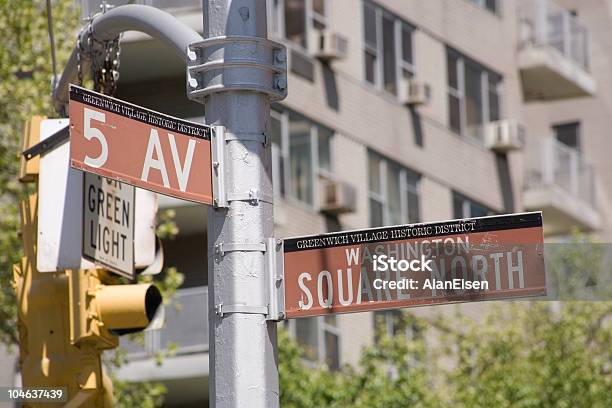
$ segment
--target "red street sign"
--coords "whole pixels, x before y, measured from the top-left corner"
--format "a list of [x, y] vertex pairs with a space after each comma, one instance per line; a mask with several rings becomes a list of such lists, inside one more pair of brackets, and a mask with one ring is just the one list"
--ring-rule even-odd
[[466, 219], [434, 223], [405, 225], [284, 239], [285, 315], [289, 318], [323, 315], [327, 314], [402, 308], [416, 306], [546, 295], [546, 288], [543, 249], [542, 212], [527, 213]]
[[71, 84], [69, 105], [70, 127], [70, 161], [72, 167], [153, 191], [183, 199], [212, 205], [211, 126], [185, 121], [72, 85]]

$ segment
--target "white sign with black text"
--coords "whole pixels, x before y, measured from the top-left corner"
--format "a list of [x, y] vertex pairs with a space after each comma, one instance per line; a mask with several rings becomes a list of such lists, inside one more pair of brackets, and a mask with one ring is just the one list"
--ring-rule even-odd
[[135, 188], [130, 185], [89, 173], [84, 173], [83, 230], [83, 256], [88, 259], [117, 273], [132, 279], [134, 275], [134, 235], [135, 213]]

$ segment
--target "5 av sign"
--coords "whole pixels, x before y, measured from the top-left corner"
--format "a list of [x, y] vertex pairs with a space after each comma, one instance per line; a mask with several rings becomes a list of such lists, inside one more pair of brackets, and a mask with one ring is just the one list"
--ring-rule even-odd
[[123, 101], [71, 85], [69, 110], [70, 116], [70, 161], [72, 167], [136, 186], [182, 199], [208, 204], [212, 204], [212, 182], [210, 138], [211, 127], [179, 119], [134, 105]]

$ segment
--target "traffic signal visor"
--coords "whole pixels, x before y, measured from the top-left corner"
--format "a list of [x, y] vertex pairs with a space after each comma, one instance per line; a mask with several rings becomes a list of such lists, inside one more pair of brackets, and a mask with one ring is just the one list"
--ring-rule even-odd
[[100, 320], [106, 328], [114, 334], [119, 335], [135, 332], [145, 329], [153, 319], [157, 310], [162, 302], [162, 297], [160, 291], [153, 284], [130, 284], [128, 285], [105, 285], [98, 290], [96, 294], [96, 301]]

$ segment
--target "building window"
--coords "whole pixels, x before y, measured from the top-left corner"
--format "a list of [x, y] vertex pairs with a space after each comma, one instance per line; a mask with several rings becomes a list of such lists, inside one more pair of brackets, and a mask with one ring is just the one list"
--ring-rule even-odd
[[368, 151], [369, 180], [370, 225], [374, 227], [419, 222], [420, 218], [419, 199], [419, 191], [420, 175], [394, 162], [384, 158], [373, 151]]
[[285, 38], [305, 48], [307, 47], [307, 43], [306, 14], [305, 5], [303, 0], [284, 0], [284, 30]]
[[363, 8], [364, 54], [364, 73], [366, 81], [394, 95], [398, 95], [404, 80], [414, 77], [413, 38], [414, 27], [380, 7], [366, 0]]
[[556, 124], [552, 126], [553, 131], [556, 139], [561, 143], [565, 145], [578, 151], [581, 151], [581, 143], [580, 122], [571, 122], [573, 123]]
[[307, 50], [315, 44], [309, 44], [313, 34], [324, 30], [328, 26], [327, 15], [328, 17], [327, 0], [268, 0], [268, 10], [270, 10], [269, 21], [270, 30], [279, 37], [284, 38], [301, 48]]
[[486, 216], [495, 214], [495, 212], [489, 208], [468, 198], [457, 192], [453, 192], [453, 206], [454, 218], [458, 219], [465, 218], [469, 218]]
[[403, 334], [409, 341], [421, 337], [422, 333], [418, 326], [414, 322], [408, 321], [401, 310], [386, 310], [384, 311], [376, 311], [373, 313], [374, 317], [375, 341], [377, 344], [383, 334], [388, 337], [392, 337]]
[[449, 127], [456, 133], [474, 138], [482, 142], [483, 137], [482, 125], [489, 122], [499, 120], [501, 115], [502, 76], [465, 57], [455, 50], [447, 48], [447, 76], [449, 103]]
[[386, 311], [374, 311], [375, 339], [376, 344], [380, 339], [381, 335], [385, 335], [391, 337], [400, 334], [401, 330], [400, 326], [402, 314], [401, 310], [390, 310]]
[[288, 322], [288, 328], [291, 335], [295, 338], [297, 342], [303, 349], [306, 360], [313, 362], [321, 362], [325, 364], [332, 370], [338, 370], [340, 367], [340, 332], [337, 319], [335, 315], [327, 315], [320, 317], [314, 317], [297, 319]]
[[498, 3], [502, 0], [468, 0], [475, 4], [495, 14], [498, 14], [500, 8]]
[[290, 197], [313, 206], [317, 201], [319, 178], [332, 178], [332, 163], [331, 142], [333, 131], [323, 126], [317, 124], [294, 112], [273, 110], [271, 114], [270, 130], [272, 142], [273, 179], [274, 191], [277, 196], [284, 197]]

